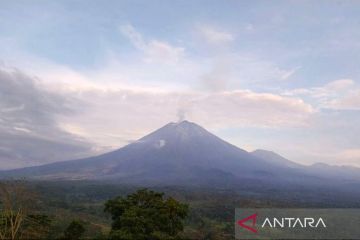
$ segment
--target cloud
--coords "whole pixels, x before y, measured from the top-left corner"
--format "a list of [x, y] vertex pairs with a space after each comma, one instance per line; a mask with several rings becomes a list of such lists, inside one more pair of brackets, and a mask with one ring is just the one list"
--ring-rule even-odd
[[[59, 131], [58, 137], [63, 135], [77, 139], [85, 139], [95, 144], [99, 149], [119, 147], [171, 121], [187, 118], [210, 128], [222, 128], [228, 126], [240, 126], [273, 127], [278, 128], [292, 126], [305, 126], [307, 119], [313, 112], [312, 107], [298, 98], [286, 97], [268, 93], [259, 93], [248, 90], [225, 90], [220, 87], [216, 91], [206, 92], [177, 88], [177, 90], [158, 88], [132, 86], [96, 84], [90, 80], [86, 81], [84, 76], [79, 75], [82, 81], [66, 81], [58, 82], [38, 80], [34, 91], [40, 91], [37, 95], [41, 96], [48, 95], [50, 99], [56, 99], [55, 103], [44, 109], [51, 109], [50, 113], [44, 114], [49, 120], [49, 128], [43, 136], [55, 135]], [[35, 120], [32, 124], [11, 126], [17, 128], [16, 132], [24, 133], [28, 131], [39, 132], [35, 129], [39, 121]], [[8, 105], [2, 109], [8, 111], [14, 111], [26, 107], [23, 100], [17, 105]], [[28, 82], [35, 82], [32, 78]]]
[[[20, 71], [15, 69], [0, 69], [0, 82], [1, 86], [0, 105], [1, 119], [6, 123], [2, 125], [5, 127], [9, 124], [20, 127], [27, 126], [35, 131], [42, 131], [43, 126], [51, 126], [53, 123], [53, 116], [56, 114], [68, 112], [71, 110], [65, 105], [68, 104], [59, 97], [59, 96], [51, 94], [45, 91], [42, 91], [37, 82], [37, 80], [26, 75]], [[39, 127], [38, 130], [34, 128]]]
[[220, 44], [226, 44], [231, 42], [235, 40], [235, 39], [234, 35], [229, 32], [222, 30], [215, 29], [214, 27], [206, 25], [203, 25], [198, 27], [198, 30], [203, 39], [209, 44], [219, 45]]
[[132, 25], [128, 24], [126, 25], [124, 25], [120, 26], [120, 30], [122, 34], [128, 38], [134, 46], [135, 47], [140, 50], [146, 51], [147, 45], [144, 40], [142, 35], [138, 32], [135, 29]]
[[329, 91], [339, 91], [348, 89], [352, 87], [355, 83], [352, 79], [340, 79], [328, 83], [324, 86], [324, 90], [325, 89]]
[[[39, 147], [20, 144], [26, 146], [35, 154], [44, 146], [47, 150], [41, 155], [33, 155], [27, 160], [20, 160], [16, 167], [23, 162], [35, 164], [66, 159], [72, 159], [95, 150], [114, 149], [125, 145], [132, 141], [169, 122], [186, 119], [196, 122], [212, 130], [230, 127], [244, 127], [277, 128], [306, 126], [308, 119], [315, 111], [298, 97], [289, 97], [240, 89], [236, 83], [260, 79], [262, 75], [275, 78], [281, 75], [281, 71], [269, 63], [257, 61], [249, 57], [229, 56], [222, 58], [207, 60], [183, 59], [177, 64], [162, 68], [134, 59], [118, 60], [104, 68], [86, 72], [78, 72], [68, 67], [39, 61], [31, 61], [35, 67], [27, 66], [29, 70], [33, 69], [32, 74], [39, 75], [39, 79], [23, 73], [31, 87], [26, 87], [34, 96], [21, 101], [16, 104], [8, 104], [0, 109], [6, 112], [15, 112], [22, 109], [28, 110], [27, 101], [34, 105], [33, 109], [37, 109], [42, 111], [38, 116], [48, 120], [46, 125], [44, 120], [36, 120], [31, 112], [25, 115], [33, 118], [32, 123], [19, 125], [9, 125], [9, 129], [16, 134], [19, 143], [26, 142], [22, 136], [35, 135], [43, 141], [31, 141]], [[45, 106], [36, 107], [36, 102], [43, 104], [43, 99], [48, 99]], [[57, 153], [64, 150], [65, 146], [69, 148], [67, 155]], [[6, 148], [18, 149], [9, 143]], [[173, 82], [184, 85], [167, 86]], [[21, 96], [18, 92], [14, 90], [14, 96]], [[25, 150], [18, 150], [24, 157]], [[263, 69], [262, 74], [254, 69]], [[155, 80], [159, 80], [158, 85], [153, 84]], [[140, 47], [142, 42], [136, 37], [132, 38], [138, 39]], [[54, 144], [50, 146], [45, 145], [50, 142]]]
[[353, 148], [349, 149], [346, 149], [341, 152], [338, 156], [341, 160], [342, 157], [344, 163], [348, 164], [352, 164], [352, 165], [360, 167], [360, 148]]
[[327, 105], [327, 107], [334, 108], [332, 109], [347, 110], [360, 110], [360, 88], [352, 90], [351, 90], [346, 93], [346, 95], [330, 101], [329, 102]]
[[[136, 50], [120, 54], [114, 48], [110, 55], [106, 55], [95, 68], [76, 70], [70, 66], [64, 65], [21, 52], [11, 51], [12, 65], [20, 66], [23, 71], [19, 71], [26, 79], [19, 89], [13, 84], [7, 89], [15, 89], [12, 94], [18, 97], [23, 96], [21, 100], [0, 105], [0, 125], [2, 137], [0, 156], [15, 167], [24, 164], [37, 164], [65, 159], [73, 159], [94, 149], [100, 150], [120, 147], [169, 122], [184, 119], [194, 121], [213, 131], [222, 129], [247, 128], [261, 132], [265, 129], [277, 129], [276, 134], [294, 128], [302, 130], [311, 128], [312, 118], [325, 108], [354, 109], [358, 104], [355, 80], [341, 79], [319, 87], [295, 89], [279, 94], [272, 87], [294, 76], [300, 67], [285, 69], [263, 56], [226, 47], [236, 40], [234, 35], [228, 32], [212, 28], [207, 33], [211, 40], [205, 42], [203, 34], [201, 44], [206, 45], [206, 54], [190, 54], [188, 49], [182, 46], [176, 46], [161, 39], [148, 38], [131, 25], [122, 25], [119, 30], [130, 42]], [[293, 144], [294, 135], [291, 131], [286, 140], [280, 139], [277, 146], [283, 147], [284, 143]], [[296, 152], [295, 156], [308, 151], [309, 147], [305, 136], [304, 148]], [[30, 93], [23, 93], [21, 89], [28, 89]], [[254, 136], [252, 146], [258, 143]], [[319, 137], [315, 136], [313, 141], [318, 141]], [[15, 75], [14, 71], [7, 72], [11, 75]], [[183, 42], [183, 46], [189, 46], [187, 42]], [[320, 123], [324, 125], [327, 119]], [[43, 152], [38, 149], [48, 149]]]
[[324, 89], [328, 92], [330, 96], [328, 100], [325, 105], [329, 108], [341, 110], [360, 110], [360, 86], [355, 83], [352, 79], [341, 79], [329, 83], [325, 85]]
[[0, 72], [0, 133], [1, 137], [0, 144], [0, 156], [1, 168], [11, 168], [51, 162], [58, 160], [67, 160], [67, 157], [78, 157], [88, 155], [91, 151], [91, 145], [79, 137], [70, 134], [61, 130], [57, 125], [57, 116], [74, 114], [71, 105], [74, 104], [73, 99], [45, 90], [38, 79], [31, 77], [16, 69], [1, 67]]
[[265, 59], [260, 59], [251, 54], [242, 54], [231, 52], [218, 55], [212, 58], [204, 64], [207, 68], [201, 72], [200, 79], [204, 88], [211, 91], [223, 91], [225, 90], [250, 88], [250, 89], [259, 87], [263, 89], [274, 87], [274, 83], [278, 84], [283, 81], [289, 79], [301, 67], [297, 67], [289, 70], [278, 66], [272, 62]]
[[215, 60], [214, 61], [210, 70], [202, 75], [201, 78], [203, 84], [206, 89], [212, 91], [223, 91], [227, 89], [232, 79], [232, 75], [234, 70], [234, 63], [233, 59], [232, 59], [228, 57], [223, 57]]
[[287, 71], [283, 71], [283, 73], [280, 78], [282, 80], [286, 80], [290, 78], [292, 76], [300, 69], [302, 68], [299, 66], [295, 68]]
[[[190, 46], [188, 50], [184, 48], [190, 44], [184, 41], [183, 46], [175, 46], [161, 39], [147, 38], [130, 24], [121, 26], [117, 29], [130, 41], [137, 51], [129, 51], [119, 52], [115, 49], [107, 49], [107, 53], [100, 59], [96, 59], [96, 67], [83, 68], [76, 70], [71, 66], [55, 62], [50, 59], [40, 57], [19, 49], [11, 49], [11, 53], [4, 56], [8, 65], [16, 66], [30, 74], [40, 77], [44, 81], [50, 83], [49, 86], [55, 89], [60, 87], [69, 88], [100, 88], [111, 86], [137, 88], [156, 88], [177, 90], [201, 88], [212, 91], [217, 91], [258, 87], [260, 84], [263, 89], [272, 85], [288, 75], [294, 69], [284, 69], [271, 61], [252, 54], [226, 49], [219, 49], [219, 46], [207, 46], [206, 55], [189, 53], [194, 46]], [[199, 44], [204, 45], [204, 40]]]
[[144, 61], [152, 63], [153, 62], [159, 62], [171, 64], [177, 63], [179, 61], [183, 58], [185, 53], [185, 49], [181, 47], [177, 47], [173, 46], [166, 42], [158, 40], [153, 39], [149, 41], [145, 41], [142, 35], [131, 25], [127, 23], [127, 25], [120, 26], [120, 30], [123, 35], [128, 38], [135, 48], [142, 51], [145, 55]]
[[303, 126], [307, 124], [307, 120], [314, 112], [311, 106], [299, 99], [279, 96], [274, 94], [253, 92], [248, 90], [226, 91], [208, 93], [192, 91], [180, 92], [165, 92], [137, 91], [126, 89], [110, 89], [104, 92], [92, 91], [74, 92], [70, 94], [79, 96], [79, 101], [86, 101], [89, 108], [80, 115], [63, 117], [59, 120], [62, 124], [63, 128], [84, 138], [95, 140], [99, 146], [108, 147], [120, 147], [169, 122], [187, 119], [213, 129], [222, 128], [229, 126], [249, 126], [275, 128], [298, 126]]
[[326, 84], [321, 87], [306, 88], [299, 89], [295, 89], [288, 91], [286, 91], [282, 94], [290, 96], [301, 96], [310, 98], [315, 104], [319, 108], [338, 110], [360, 110], [360, 86], [356, 84], [354, 80], [350, 79], [340, 79], [338, 80], [332, 81]]
[[264, 93], [259, 93], [248, 90], [235, 90], [211, 94], [207, 96], [198, 103], [198, 119], [202, 116], [211, 116], [201, 120], [201, 121], [206, 122], [210, 125], [217, 123], [222, 123], [220, 124], [242, 127], [262, 127], [279, 128], [293, 126], [307, 126], [307, 119], [315, 112], [311, 105], [304, 103], [301, 99], [282, 97], [276, 94]]

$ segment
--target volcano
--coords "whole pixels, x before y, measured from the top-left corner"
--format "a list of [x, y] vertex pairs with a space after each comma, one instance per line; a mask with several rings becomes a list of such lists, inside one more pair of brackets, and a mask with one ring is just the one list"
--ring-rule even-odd
[[170, 123], [130, 144], [112, 152], [93, 157], [83, 159], [60, 162], [39, 166], [2, 172], [2, 176], [23, 177], [35, 179], [68, 180], [115, 180], [122, 183], [149, 184], [168, 184], [225, 185], [248, 181], [275, 182], [293, 181], [305, 179], [317, 179], [316, 174], [308, 175], [302, 165], [290, 164], [287, 159], [280, 159], [274, 163], [273, 159], [268, 161], [265, 154], [250, 153], [231, 144], [221, 139], [197, 124], [187, 121], [175, 123]]

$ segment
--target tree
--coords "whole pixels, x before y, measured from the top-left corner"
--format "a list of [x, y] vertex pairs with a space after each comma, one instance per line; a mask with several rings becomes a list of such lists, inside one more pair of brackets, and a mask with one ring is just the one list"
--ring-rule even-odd
[[77, 240], [81, 238], [85, 231], [85, 229], [83, 225], [80, 221], [73, 220], [69, 225], [65, 231], [64, 232], [64, 239], [69, 240]]
[[26, 239], [48, 239], [48, 235], [50, 230], [51, 222], [49, 216], [42, 214], [30, 214], [26, 216], [23, 227], [23, 231], [22, 236], [21, 238]]
[[178, 233], [183, 230], [183, 221], [186, 217], [188, 213], [188, 205], [180, 203], [171, 197], [165, 199], [164, 194], [145, 189], [141, 189], [135, 193], [128, 195], [126, 198], [120, 197], [107, 201], [105, 205], [105, 211], [111, 214], [113, 222], [110, 234], [110, 239], [126, 239], [130, 240], [134, 239], [139, 240], [143, 240], [174, 239], [178, 237]]
[[4, 181], [0, 182], [0, 239], [25, 239], [34, 238], [38, 239], [44, 237], [47, 233], [50, 223], [50, 221], [47, 216], [36, 214], [35, 207], [37, 202], [36, 196], [33, 191], [30, 190], [24, 181], [18, 180], [12, 181]]

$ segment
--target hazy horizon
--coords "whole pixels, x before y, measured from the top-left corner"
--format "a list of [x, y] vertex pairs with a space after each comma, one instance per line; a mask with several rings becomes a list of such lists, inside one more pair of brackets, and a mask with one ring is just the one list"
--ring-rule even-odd
[[278, 153], [291, 160], [307, 165], [318, 162], [330, 164], [360, 166], [360, 73], [358, 65], [360, 54], [360, 19], [359, 15], [360, 3], [356, 1], [229, 1], [108, 1], [104, 2], [94, 1], [0, 1], [0, 158], [0, 169], [35, 165], [90, 156], [121, 147], [147, 134], [168, 123], [185, 119], [198, 124], [227, 141], [245, 150], [265, 149]]

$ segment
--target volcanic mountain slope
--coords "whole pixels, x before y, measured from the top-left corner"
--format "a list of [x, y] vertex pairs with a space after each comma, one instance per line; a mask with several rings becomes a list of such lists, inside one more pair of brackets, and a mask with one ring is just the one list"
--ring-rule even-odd
[[316, 163], [308, 166], [293, 162], [274, 152], [260, 149], [251, 152], [252, 156], [253, 155], [264, 160], [269, 163], [273, 165], [281, 166], [285, 166], [289, 168], [297, 169], [303, 173], [309, 176], [316, 176], [322, 178], [327, 178], [335, 180], [353, 180], [360, 181], [360, 168], [349, 166], [338, 166], [330, 165], [323, 163]]
[[204, 175], [225, 177], [242, 176], [265, 175], [272, 174], [274, 170], [273, 166], [265, 161], [254, 156], [245, 151], [234, 146], [220, 139], [195, 123], [185, 121], [178, 123], [170, 123], [146, 136], [118, 150], [94, 157], [83, 159], [56, 163], [10, 171], [4, 173], [7, 175], [33, 177], [31, 178], [62, 179], [108, 179], [112, 178], [133, 179], [148, 179], [161, 181], [164, 180], [180, 180], [204, 177]]
[[[296, 167], [287, 160], [287, 164], [266, 160], [268, 154], [250, 153], [226, 142], [194, 123], [186, 121], [176, 123], [170, 123], [138, 140], [118, 150], [90, 158], [54, 163], [36, 167], [32, 167], [2, 172], [1, 175], [6, 177], [23, 177], [39, 179], [87, 179], [116, 180], [120, 182], [143, 183], [172, 184], [218, 184], [222, 185], [246, 180], [267, 182], [300, 181], [304, 179], [317, 179], [316, 174], [307, 174], [302, 167]], [[286, 160], [280, 158], [281, 162]]]
[[251, 153], [251, 154], [257, 157], [267, 161], [269, 163], [279, 166], [285, 166], [291, 168], [303, 168], [306, 166], [299, 164], [298, 164], [287, 159], [274, 152], [266, 150], [258, 149], [252, 152]]

